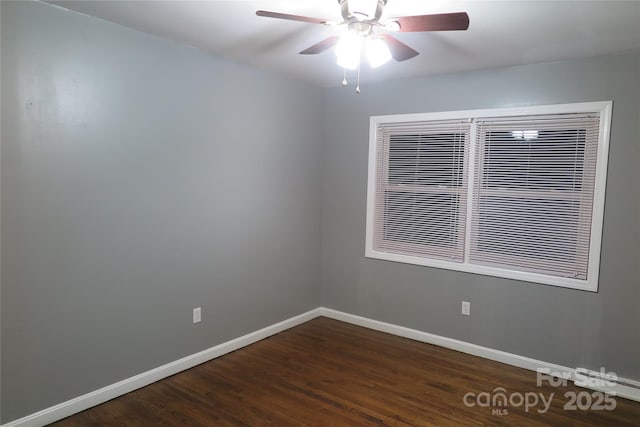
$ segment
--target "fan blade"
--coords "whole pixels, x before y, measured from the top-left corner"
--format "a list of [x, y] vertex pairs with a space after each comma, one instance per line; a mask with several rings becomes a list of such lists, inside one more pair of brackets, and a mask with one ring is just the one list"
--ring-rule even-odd
[[414, 32], [437, 31], [467, 30], [469, 26], [469, 18], [466, 12], [460, 12], [456, 13], [451, 13], [400, 17], [392, 19], [400, 24], [400, 32]]
[[257, 16], [274, 18], [305, 22], [309, 23], [320, 24], [326, 24], [328, 21], [318, 18], [296, 15], [287, 14], [267, 11], [259, 10], [255, 12]]
[[337, 36], [331, 36], [319, 42], [300, 52], [300, 54], [318, 54], [323, 52], [337, 44], [339, 37]]
[[405, 44], [401, 42], [397, 39], [387, 34], [381, 34], [386, 43], [389, 49], [394, 60], [399, 61], [404, 61], [412, 58], [420, 54], [410, 47]]

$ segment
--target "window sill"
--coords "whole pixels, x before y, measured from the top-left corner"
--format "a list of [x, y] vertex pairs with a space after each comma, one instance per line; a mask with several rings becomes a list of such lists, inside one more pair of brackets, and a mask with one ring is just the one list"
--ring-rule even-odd
[[376, 251], [372, 250], [367, 250], [365, 255], [367, 258], [383, 260], [415, 265], [445, 269], [463, 272], [536, 283], [553, 286], [593, 292], [598, 292], [598, 286], [597, 273], [590, 273], [590, 277], [586, 280], [551, 276], [542, 274], [531, 273], [473, 264], [465, 262], [460, 263], [409, 256]]

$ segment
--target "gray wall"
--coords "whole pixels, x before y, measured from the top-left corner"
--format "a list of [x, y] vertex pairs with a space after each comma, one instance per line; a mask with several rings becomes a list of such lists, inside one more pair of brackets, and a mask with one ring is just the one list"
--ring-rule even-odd
[[[584, 60], [532, 65], [362, 86], [362, 93], [357, 97], [351, 89], [335, 88], [326, 92], [326, 141], [324, 149], [324, 165], [322, 301], [328, 307], [571, 367], [604, 368], [640, 381], [640, 270], [640, 239], [639, 158], [640, 55], [623, 55]], [[364, 258], [369, 116], [375, 115], [505, 107], [509, 106], [594, 101], [613, 100], [614, 104], [599, 293], [593, 293], [419, 266]], [[471, 301], [471, 317], [460, 316], [460, 300]]]
[[[1, 152], [2, 216], [2, 422], [17, 418], [321, 305], [568, 366], [605, 367], [627, 377], [640, 379], [639, 227], [640, 56], [626, 55], [365, 85], [359, 96], [349, 87], [323, 90], [216, 59], [199, 51], [40, 3], [2, 3], [2, 148]], [[586, 101], [614, 100], [614, 109], [600, 285], [598, 294], [364, 258], [368, 125], [370, 115]], [[191, 308], [203, 306], [203, 324], [191, 325]], [[472, 301], [472, 317], [460, 317], [460, 300]]]
[[[323, 98], [321, 89], [219, 60], [197, 50], [44, 4], [2, 2], [2, 421], [7, 422], [319, 306], [321, 169], [319, 148], [323, 137]], [[198, 305], [203, 308], [203, 323], [191, 324], [191, 310]]]

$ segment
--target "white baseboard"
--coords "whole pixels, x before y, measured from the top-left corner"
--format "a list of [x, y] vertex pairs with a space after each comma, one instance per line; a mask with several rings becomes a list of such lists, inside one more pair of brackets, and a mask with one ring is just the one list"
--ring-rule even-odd
[[[566, 378], [575, 382], [576, 378], [576, 369], [534, 359], [441, 336], [367, 318], [321, 307], [320, 315], [326, 317], [364, 327], [371, 329], [454, 350], [537, 372], [540, 369], [548, 371], [553, 376]], [[587, 388], [608, 393], [617, 396], [640, 402], [640, 382], [633, 380], [618, 377], [614, 386], [601, 385]]]
[[[581, 369], [582, 380], [584, 383], [587, 376], [590, 379], [594, 380], [595, 384], [588, 385], [584, 385], [584, 387], [640, 402], [640, 382], [626, 378], [622, 378], [615, 376], [615, 381], [610, 381], [606, 373], [590, 371], [591, 370]], [[586, 380], [587, 383], [590, 380]], [[607, 384], [609, 381], [611, 384]]]
[[321, 309], [317, 308], [307, 312], [240, 337], [158, 367], [94, 391], [5, 424], [1, 427], [40, 427], [77, 413], [175, 374], [221, 356], [308, 321], [319, 316]]
[[[299, 315], [232, 340], [145, 372], [59, 404], [5, 424], [1, 427], [40, 427], [87, 409], [213, 359], [259, 341], [273, 335], [304, 323], [317, 317], [322, 316], [379, 331], [443, 347], [533, 371], [545, 369], [558, 376], [563, 376], [573, 381], [576, 377], [574, 369], [465, 342], [355, 315], [327, 308], [320, 307]], [[614, 387], [592, 387], [595, 389], [640, 402], [640, 382], [619, 377], [617, 383]]]

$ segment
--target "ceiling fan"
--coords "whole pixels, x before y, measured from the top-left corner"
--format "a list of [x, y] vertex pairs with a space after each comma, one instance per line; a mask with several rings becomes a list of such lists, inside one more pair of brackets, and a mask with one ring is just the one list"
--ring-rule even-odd
[[[346, 69], [359, 69], [361, 55], [363, 50], [373, 67], [383, 64], [392, 58], [397, 61], [404, 61], [417, 56], [418, 52], [391, 35], [387, 32], [418, 32], [468, 30], [469, 24], [469, 18], [466, 12], [447, 13], [413, 16], [405, 16], [386, 19], [381, 21], [383, 10], [388, 0], [339, 0], [343, 22], [337, 23], [318, 18], [260, 10], [255, 13], [259, 16], [304, 22], [309, 23], [336, 26], [346, 28], [342, 35], [333, 35], [303, 50], [299, 54], [319, 54], [336, 45], [338, 64]], [[388, 31], [377, 34], [374, 29]], [[345, 79], [342, 84], [347, 84]]]

